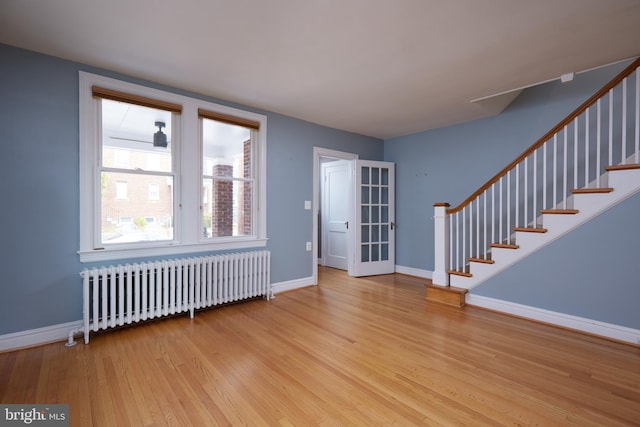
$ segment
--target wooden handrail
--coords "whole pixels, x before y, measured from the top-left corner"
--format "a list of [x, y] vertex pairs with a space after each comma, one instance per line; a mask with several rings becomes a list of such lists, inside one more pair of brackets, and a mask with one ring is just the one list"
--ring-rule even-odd
[[632, 73], [636, 68], [640, 67], [640, 57], [639, 57], [615, 77], [606, 85], [576, 109], [514, 160], [497, 174], [456, 207], [445, 210], [449, 214], [456, 213], [464, 208], [501, 178], [506, 175], [508, 171], [512, 169], [539, 148], [554, 135], [559, 132], [587, 109], [595, 103], [617, 85], [626, 77]]

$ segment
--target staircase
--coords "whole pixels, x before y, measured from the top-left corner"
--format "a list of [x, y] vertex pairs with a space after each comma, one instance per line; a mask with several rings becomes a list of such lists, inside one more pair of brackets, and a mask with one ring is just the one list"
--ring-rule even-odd
[[432, 283], [440, 288], [471, 289], [593, 218], [640, 191], [640, 59], [638, 59], [522, 154], [457, 207], [452, 208], [446, 203], [434, 204], [435, 244], [435, 266]]

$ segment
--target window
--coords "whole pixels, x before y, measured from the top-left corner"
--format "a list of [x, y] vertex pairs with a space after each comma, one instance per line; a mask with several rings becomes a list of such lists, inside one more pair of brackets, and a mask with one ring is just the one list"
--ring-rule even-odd
[[151, 183], [153, 184], [149, 184], [148, 193], [148, 199], [151, 201], [160, 201], [160, 185], [155, 183]]
[[202, 144], [203, 216], [203, 237], [213, 239], [218, 238], [253, 235], [254, 227], [253, 218], [254, 194], [253, 188], [255, 184], [253, 162], [254, 142], [260, 124], [246, 121], [233, 120], [212, 112], [200, 110]]
[[[116, 200], [126, 200], [128, 193], [128, 185], [126, 181], [118, 181], [114, 184], [116, 184]], [[105, 180], [105, 187], [102, 192], [103, 198], [103, 204], [104, 210], [109, 210], [104, 202], [105, 194], [108, 194], [108, 186], [109, 174], [104, 172], [103, 176]], [[108, 199], [111, 199], [111, 197], [107, 196]]]
[[266, 117], [261, 115], [87, 73], [80, 72], [80, 116], [81, 132], [80, 151], [81, 243], [79, 253], [82, 262], [264, 246], [266, 242], [265, 175]]

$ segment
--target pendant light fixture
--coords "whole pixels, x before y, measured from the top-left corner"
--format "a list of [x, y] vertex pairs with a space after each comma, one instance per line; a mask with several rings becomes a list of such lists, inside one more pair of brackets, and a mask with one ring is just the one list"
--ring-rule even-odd
[[162, 128], [166, 126], [165, 122], [160, 121], [156, 121], [155, 124], [159, 129], [158, 130], [154, 135], [153, 141], [153, 145], [154, 147], [165, 148], [167, 147], [167, 135], [162, 132]]

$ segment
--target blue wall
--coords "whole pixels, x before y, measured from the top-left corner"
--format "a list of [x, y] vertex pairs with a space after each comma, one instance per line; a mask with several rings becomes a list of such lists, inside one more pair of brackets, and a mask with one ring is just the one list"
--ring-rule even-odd
[[274, 283], [310, 277], [312, 273], [311, 252], [305, 252], [305, 242], [312, 240], [312, 212], [304, 209], [304, 200], [312, 200], [313, 146], [358, 153], [364, 159], [382, 160], [383, 154], [383, 141], [321, 126], [272, 113], [248, 108], [196, 94], [147, 82], [64, 60], [0, 44], [0, 133], [1, 137], [0, 178], [2, 207], [0, 211], [1, 250], [0, 303], [0, 335], [79, 320], [82, 316], [80, 271], [91, 264], [80, 264], [77, 253], [79, 246], [79, 139], [78, 70], [86, 71], [262, 113], [268, 116], [267, 155], [267, 207], [268, 247], [272, 252], [272, 279]]
[[494, 298], [628, 327], [640, 330], [640, 311], [637, 306], [640, 299], [640, 281], [638, 277], [638, 258], [640, 254], [640, 240], [637, 233], [638, 219], [640, 212], [640, 193], [630, 198], [556, 241], [474, 289], [471, 293]]
[[[502, 114], [494, 117], [414, 134], [385, 141], [385, 160], [396, 162], [396, 216], [398, 224], [396, 238], [396, 264], [429, 271], [434, 270], [433, 223], [433, 203], [448, 202], [453, 206], [460, 203], [622, 70], [629, 63], [623, 63], [578, 75], [572, 83], [553, 82], [525, 90]], [[635, 228], [631, 220], [638, 215], [638, 195], [607, 213], [473, 290], [476, 294], [635, 328], [640, 328], [640, 316], [630, 302], [640, 300], [640, 289], [637, 285], [637, 269], [631, 258], [638, 255], [638, 243], [626, 236]]]

